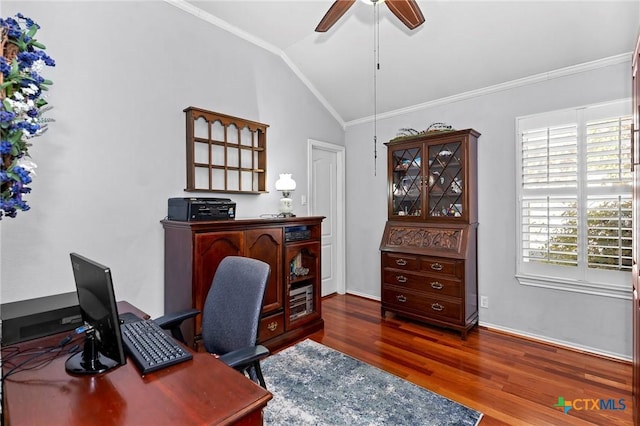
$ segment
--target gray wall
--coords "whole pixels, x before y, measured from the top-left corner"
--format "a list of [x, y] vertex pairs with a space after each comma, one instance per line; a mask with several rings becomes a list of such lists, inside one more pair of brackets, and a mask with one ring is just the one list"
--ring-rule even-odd
[[[31, 154], [38, 167], [28, 199], [32, 210], [0, 221], [1, 243], [0, 272], [1, 300], [6, 302], [75, 291], [68, 252], [76, 251], [112, 267], [118, 299], [126, 299], [155, 316], [163, 313], [163, 233], [160, 221], [166, 214], [168, 197], [191, 195], [185, 193], [185, 106], [195, 106], [268, 124], [268, 195], [204, 194], [210, 196], [228, 196], [238, 203], [238, 217], [251, 217], [278, 212], [279, 193], [273, 189], [279, 173], [291, 172], [299, 188], [306, 188], [307, 141], [309, 137], [343, 145], [344, 130], [279, 57], [164, 2], [1, 2], [3, 18], [21, 12], [42, 25], [37, 38], [47, 46], [47, 52], [58, 62], [55, 68], [48, 69], [45, 76], [54, 81], [48, 101], [55, 107], [48, 115], [56, 119], [46, 134], [35, 139]], [[299, 210], [303, 190], [292, 194]]]
[[[630, 97], [630, 61], [498, 91], [487, 91], [474, 97], [440, 104], [378, 121], [378, 140], [386, 141], [394, 137], [400, 128], [424, 129], [433, 122], [444, 122], [458, 129], [473, 128], [482, 133], [478, 143], [479, 227], [479, 294], [489, 296], [489, 309], [480, 309], [480, 322], [487, 325], [598, 352], [626, 358], [631, 355], [631, 304], [629, 300], [538, 288], [520, 285], [515, 278], [516, 252], [516, 224], [515, 151], [516, 141], [515, 118], [519, 116]], [[348, 292], [380, 298], [379, 244], [386, 218], [386, 147], [379, 148], [378, 173], [373, 175], [372, 146], [372, 123], [352, 124], [347, 126], [347, 181], [354, 185], [348, 187], [347, 234], [347, 274]], [[367, 215], [362, 214], [362, 205], [367, 206]]]

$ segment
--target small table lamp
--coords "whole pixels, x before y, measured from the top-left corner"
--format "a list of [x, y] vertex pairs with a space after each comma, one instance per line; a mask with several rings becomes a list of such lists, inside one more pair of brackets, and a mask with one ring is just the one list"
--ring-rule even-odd
[[279, 174], [280, 178], [275, 182], [275, 189], [282, 192], [282, 196], [279, 207], [280, 209], [280, 215], [286, 217], [291, 217], [296, 216], [292, 213], [293, 209], [293, 203], [291, 198], [289, 198], [291, 191], [295, 190], [296, 186], [295, 181], [291, 178], [291, 174]]

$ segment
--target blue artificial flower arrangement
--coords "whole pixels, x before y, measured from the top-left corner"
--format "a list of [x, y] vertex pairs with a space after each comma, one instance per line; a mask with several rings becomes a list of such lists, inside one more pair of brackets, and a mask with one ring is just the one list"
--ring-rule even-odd
[[18, 210], [26, 211], [30, 208], [22, 197], [32, 190], [25, 185], [31, 183], [36, 165], [30, 160], [28, 149], [31, 145], [31, 139], [44, 133], [52, 119], [43, 118], [43, 114], [51, 108], [43, 97], [43, 92], [53, 83], [39, 75], [45, 66], [55, 66], [55, 61], [44, 52], [45, 46], [38, 42], [34, 37], [40, 26], [29, 18], [17, 13], [15, 17], [0, 20], [0, 199], [0, 220], [4, 216], [15, 217]]

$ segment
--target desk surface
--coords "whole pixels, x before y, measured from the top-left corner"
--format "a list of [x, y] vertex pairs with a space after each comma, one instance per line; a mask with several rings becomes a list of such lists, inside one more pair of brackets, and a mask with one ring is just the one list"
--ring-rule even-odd
[[[64, 364], [68, 356], [61, 356], [41, 369], [21, 371], [7, 378], [5, 382], [5, 424], [21, 425], [28, 424], [70, 425], [161, 425], [242, 424], [247, 425], [262, 424], [262, 410], [272, 397], [270, 393], [207, 353], [194, 353], [194, 359], [141, 377], [132, 361], [104, 374], [93, 376], [74, 376], [66, 373]], [[22, 347], [55, 343], [61, 339], [60, 335], [16, 345]], [[126, 302], [119, 302], [119, 311], [141, 313]]]

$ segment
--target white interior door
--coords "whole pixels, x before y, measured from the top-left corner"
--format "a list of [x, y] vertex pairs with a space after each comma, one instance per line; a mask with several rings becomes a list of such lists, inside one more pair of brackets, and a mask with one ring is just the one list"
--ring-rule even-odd
[[325, 296], [334, 293], [345, 294], [345, 266], [344, 221], [345, 215], [344, 192], [344, 147], [313, 140], [309, 140], [309, 214], [316, 216], [325, 216], [322, 226], [321, 252], [322, 266], [322, 273], [321, 296]]

